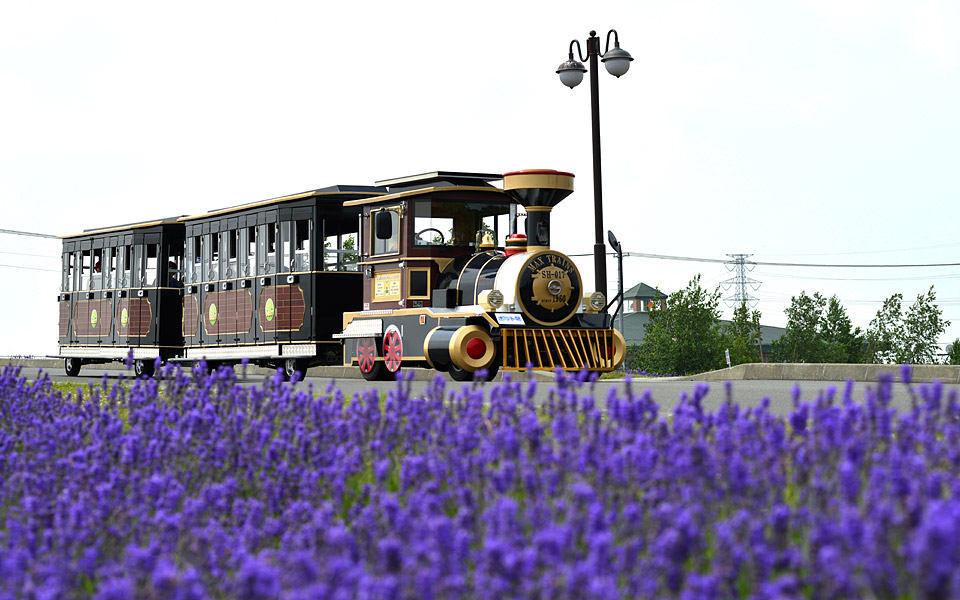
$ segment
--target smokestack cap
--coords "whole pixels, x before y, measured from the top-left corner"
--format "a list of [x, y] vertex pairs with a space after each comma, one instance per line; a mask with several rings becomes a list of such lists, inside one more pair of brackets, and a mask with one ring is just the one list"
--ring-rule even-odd
[[536, 206], [553, 207], [566, 197], [573, 192], [573, 183], [574, 175], [571, 173], [552, 170], [538, 169], [532, 169], [505, 173], [503, 177], [504, 191], [524, 206]]

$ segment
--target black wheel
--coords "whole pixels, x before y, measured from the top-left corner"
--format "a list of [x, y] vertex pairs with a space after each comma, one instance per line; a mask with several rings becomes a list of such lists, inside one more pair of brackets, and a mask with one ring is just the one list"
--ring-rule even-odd
[[500, 369], [500, 365], [499, 361], [495, 359], [487, 368], [487, 372], [486, 381], [493, 381]]
[[474, 380], [474, 372], [463, 369], [452, 362], [448, 365], [448, 372], [454, 381], [465, 382], [469, 382]]
[[65, 358], [64, 363], [65, 372], [67, 376], [73, 377], [78, 375], [81, 369], [82, 363], [81, 359], [77, 358]]
[[134, 370], [137, 377], [143, 377], [141, 376], [151, 377], [154, 373], [154, 361], [150, 360], [145, 360], [137, 359], [134, 364]]
[[308, 366], [308, 362], [302, 359], [287, 358], [284, 363], [284, 371], [286, 378], [288, 381], [292, 380], [295, 374], [299, 374], [298, 378], [299, 382], [305, 379]]
[[[466, 382], [472, 381], [476, 378], [476, 373], [463, 369], [451, 362], [447, 369], [453, 379], [457, 381]], [[486, 375], [481, 381], [492, 381], [499, 371], [500, 366], [498, 361], [494, 360], [489, 366], [482, 370], [486, 371]]]

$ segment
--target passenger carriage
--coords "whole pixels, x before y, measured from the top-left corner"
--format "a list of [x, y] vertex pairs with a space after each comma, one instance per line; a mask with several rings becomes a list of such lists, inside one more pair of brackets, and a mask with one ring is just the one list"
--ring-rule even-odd
[[85, 231], [78, 234], [63, 236], [62, 271], [59, 297], [59, 357], [63, 359], [67, 375], [78, 375], [82, 365], [123, 360], [132, 354], [137, 374], [151, 374], [156, 357], [164, 361], [181, 355], [183, 342], [179, 328], [168, 326], [180, 319], [180, 289], [178, 276], [182, 268], [183, 244], [183, 226], [174, 218]]

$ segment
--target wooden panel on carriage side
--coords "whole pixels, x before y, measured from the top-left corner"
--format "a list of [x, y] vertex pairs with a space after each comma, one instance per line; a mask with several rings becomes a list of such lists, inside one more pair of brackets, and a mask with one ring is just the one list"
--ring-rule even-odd
[[149, 297], [121, 298], [117, 303], [117, 323], [123, 344], [132, 346], [149, 345], [144, 339], [149, 336], [153, 319], [153, 310]]
[[252, 327], [253, 309], [252, 295], [250, 290], [244, 289], [210, 293], [206, 295], [203, 314], [207, 317], [202, 325], [208, 336], [218, 336], [220, 345], [233, 345], [239, 342], [240, 337], [249, 333]]
[[109, 326], [111, 319], [107, 316], [102, 315], [101, 301], [97, 299], [85, 299], [76, 301], [74, 308], [74, 333], [82, 345], [99, 345], [103, 329]]
[[183, 296], [182, 304], [182, 325], [181, 330], [185, 341], [185, 345], [191, 345], [198, 342], [191, 339], [195, 337], [199, 330], [199, 315], [198, 300], [196, 294], [187, 294]]
[[62, 300], [58, 302], [59, 306], [58, 333], [58, 343], [63, 346], [69, 342], [70, 332], [70, 317], [71, 313], [69, 300]]
[[294, 331], [299, 331], [304, 324], [304, 319], [306, 308], [303, 290], [297, 285], [268, 286], [262, 290], [259, 298], [258, 317], [261, 330], [269, 340], [271, 336]]

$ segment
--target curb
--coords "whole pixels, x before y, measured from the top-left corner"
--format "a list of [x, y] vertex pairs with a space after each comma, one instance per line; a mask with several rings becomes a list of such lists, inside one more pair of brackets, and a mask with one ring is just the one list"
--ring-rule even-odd
[[[25, 369], [41, 369], [46, 372], [62, 374], [63, 364], [62, 359], [31, 359], [1, 358], [0, 365], [18, 365]], [[307, 377], [313, 377], [339, 379], [362, 379], [359, 370], [355, 367], [333, 366], [318, 366], [307, 369]], [[554, 373], [541, 371], [527, 372], [508, 371], [512, 379], [525, 381], [531, 378], [537, 381], [552, 382], [556, 379]], [[405, 373], [414, 373], [413, 381], [431, 381], [441, 372], [430, 369], [416, 368], [406, 368]], [[84, 367], [84, 371], [89, 374], [98, 370], [114, 370], [123, 369], [122, 363], [117, 362], [97, 365], [89, 365]], [[247, 376], [254, 375], [271, 376], [276, 372], [272, 369], [249, 365], [246, 370]], [[497, 382], [502, 381], [505, 373], [502, 369], [492, 381]]]
[[[752, 380], [801, 381], [828, 381], [843, 382], [849, 380], [860, 382], [876, 382], [880, 374], [891, 374], [896, 382], [902, 382], [900, 365], [823, 363], [748, 363], [696, 375], [674, 378], [683, 381]], [[960, 384], [960, 365], [915, 365], [912, 369], [912, 383], [931, 383], [935, 381], [950, 384]]]

